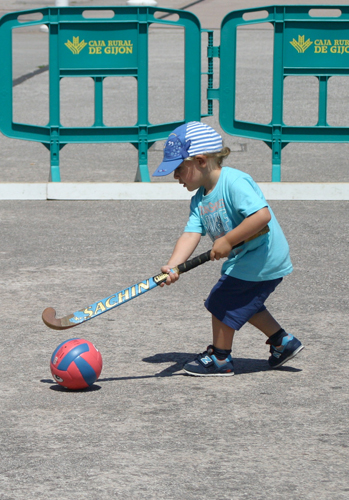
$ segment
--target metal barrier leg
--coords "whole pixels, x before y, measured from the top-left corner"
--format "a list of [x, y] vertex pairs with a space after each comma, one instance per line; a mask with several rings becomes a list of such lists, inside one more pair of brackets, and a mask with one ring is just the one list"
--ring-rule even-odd
[[59, 166], [51, 164], [50, 171], [49, 182], [59, 182], [61, 181], [60, 174]]
[[281, 180], [281, 153], [282, 149], [281, 144], [281, 140], [277, 139], [274, 139], [272, 143], [272, 182], [280, 182]]
[[137, 171], [135, 178], [135, 182], [150, 182], [150, 178], [147, 164], [143, 164], [139, 163]]
[[139, 142], [136, 146], [138, 149], [138, 167], [135, 179], [136, 182], [150, 182], [151, 180], [149, 175], [148, 164], [148, 149], [154, 142], [150, 143], [145, 139], [140, 137]]
[[49, 181], [52, 182], [59, 182], [61, 181], [59, 164], [59, 149], [60, 149], [58, 141], [52, 141], [50, 147], [50, 170]]

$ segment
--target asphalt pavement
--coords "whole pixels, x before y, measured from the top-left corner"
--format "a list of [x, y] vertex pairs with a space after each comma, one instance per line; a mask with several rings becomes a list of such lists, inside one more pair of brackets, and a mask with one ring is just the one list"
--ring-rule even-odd
[[[160, 272], [187, 220], [188, 201], [118, 201], [0, 201], [0, 287], [1, 361], [0, 500], [94, 499], [199, 500], [347, 500], [349, 490], [348, 465], [348, 201], [271, 201], [271, 205], [289, 241], [294, 269], [266, 304], [285, 329], [298, 337], [306, 347], [298, 356], [278, 370], [268, 370], [268, 350], [264, 336], [248, 324], [236, 334], [233, 350], [235, 377], [202, 379], [184, 375], [182, 365], [211, 343], [210, 317], [202, 303], [219, 276], [220, 262], [210, 262], [182, 276], [176, 285], [154, 290], [70, 331], [49, 330], [40, 319], [43, 309], [52, 305], [60, 318]], [[64, 147], [61, 154], [62, 179], [66, 182], [133, 182], [136, 170], [137, 150], [126, 144]], [[291, 145], [285, 147], [282, 168], [283, 181], [348, 182], [347, 145]], [[85, 338], [96, 344], [104, 359], [101, 376], [89, 391], [70, 392], [54, 383], [49, 367], [51, 354], [62, 341], [76, 337]], [[181, 52], [172, 51], [183, 43], [180, 31], [161, 29], [153, 33], [151, 75], [158, 97], [151, 102], [151, 113], [155, 120], [178, 113], [178, 101], [167, 97], [180, 89]], [[39, 143], [13, 140], [0, 135], [0, 182], [40, 183], [48, 180], [49, 152]], [[271, 47], [268, 27], [255, 31], [252, 41], [247, 29], [241, 34], [245, 57], [241, 69], [242, 82], [251, 76], [251, 82], [241, 94], [241, 113], [265, 115], [270, 111], [264, 98], [254, 106], [251, 101], [259, 84], [268, 93], [270, 54], [254, 59], [254, 43]], [[270, 181], [271, 151], [261, 142], [223, 135], [232, 152], [228, 163], [250, 173], [258, 182]], [[14, 115], [43, 123], [47, 117], [47, 70], [14, 86]], [[24, 30], [14, 34], [14, 79], [47, 65], [47, 35], [42, 30]], [[63, 112], [67, 123], [90, 119], [89, 81], [83, 81], [78, 90], [72, 85], [64, 88]], [[218, 45], [220, 21], [228, 11], [247, 3], [240, 1], [205, 0], [189, 7], [202, 21], [202, 26], [214, 28]], [[289, 117], [294, 120], [295, 94], [298, 108], [312, 113], [313, 87], [305, 88], [305, 98], [298, 93], [297, 84], [289, 90]], [[48, 1], [0, 0], [0, 14], [54, 4]], [[340, 81], [332, 90], [332, 113], [345, 122], [346, 93]], [[122, 116], [131, 121], [134, 117], [132, 99], [126, 102], [130, 81], [118, 89]], [[161, 143], [148, 154], [154, 171], [161, 157]], [[115, 5], [119, 2], [77, 0], [70, 5]], [[159, 6], [179, 8], [190, 3], [158, 1]], [[216, 103], [214, 116], [204, 120], [219, 129]], [[211, 243], [204, 237], [196, 253], [207, 250]], [[172, 64], [159, 59], [162, 52], [173, 56]], [[114, 104], [110, 93], [110, 121]], [[250, 1], [249, 6], [263, 4]]]

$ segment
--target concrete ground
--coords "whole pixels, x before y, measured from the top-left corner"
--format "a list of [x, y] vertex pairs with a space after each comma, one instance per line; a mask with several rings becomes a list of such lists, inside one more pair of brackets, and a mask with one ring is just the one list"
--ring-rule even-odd
[[[19, 202], [1, 202], [1, 338], [1, 431], [0, 500], [145, 498], [166, 500], [229, 499], [345, 500], [348, 495], [348, 406], [347, 267], [348, 231], [347, 202], [274, 202], [272, 206], [290, 242], [294, 271], [268, 301], [268, 307], [285, 328], [300, 338], [306, 347], [300, 355], [277, 371], [267, 369], [268, 350], [263, 335], [248, 325], [236, 334], [233, 351], [236, 377], [200, 379], [183, 375], [182, 364], [211, 343], [210, 318], [202, 303], [219, 274], [219, 262], [209, 263], [183, 276], [175, 286], [154, 290], [73, 330], [58, 332], [47, 328], [40, 319], [43, 308], [55, 306], [59, 318], [158, 273], [161, 263], [165, 263], [187, 218], [188, 202]], [[85, 338], [97, 344], [105, 364], [100, 378], [91, 390], [75, 393], [56, 386], [48, 369], [51, 354], [62, 341], [76, 337]], [[209, 241], [202, 241], [199, 251], [209, 249]]]
[[[233, 354], [236, 371], [235, 377], [198, 379], [184, 375], [182, 365], [211, 343], [210, 318], [202, 303], [219, 276], [220, 262], [210, 262], [181, 277], [176, 285], [153, 291], [72, 330], [60, 332], [48, 329], [40, 320], [43, 309], [52, 305], [61, 317], [160, 272], [187, 220], [188, 201], [0, 201], [0, 288], [1, 360], [0, 500], [94, 499], [209, 500], [346, 500], [348, 496], [348, 340], [347, 333], [348, 285], [348, 201], [274, 201], [270, 203], [289, 241], [294, 270], [266, 304], [286, 330], [296, 335], [306, 347], [295, 359], [274, 372], [267, 368], [268, 349], [263, 335], [248, 325], [235, 335]], [[77, 146], [62, 149], [62, 179], [73, 182], [94, 181], [132, 182], [136, 169], [136, 154], [130, 145], [101, 145], [88, 148]], [[101, 352], [104, 364], [100, 379], [89, 391], [69, 392], [54, 383], [49, 368], [50, 356], [59, 343], [77, 336], [94, 342]], [[348, 182], [347, 145], [308, 145], [287, 145], [283, 159], [283, 180], [327, 182]], [[48, 177], [48, 153], [42, 145], [0, 137], [0, 182], [46, 182]], [[262, 143], [224, 135], [232, 150], [229, 164], [250, 172], [257, 181], [270, 181], [270, 150]], [[25, 30], [15, 35], [14, 79], [47, 64], [44, 32]], [[245, 65], [241, 65], [241, 82], [252, 72], [256, 75], [241, 97], [241, 113], [267, 115], [268, 104], [252, 105], [251, 100], [259, 83], [268, 92], [268, 58], [253, 60], [253, 43], [244, 31]], [[14, 87], [15, 114], [39, 120], [45, 115], [46, 71]], [[206, 0], [190, 7], [207, 27], [220, 27], [216, 20], [246, 2]], [[176, 57], [166, 73], [153, 66], [153, 78], [161, 98], [152, 105], [153, 116], [163, 116], [167, 87], [176, 88], [176, 65], [182, 62]], [[66, 89], [64, 107], [66, 120], [86, 119], [88, 85], [85, 81], [78, 98], [72, 87]], [[46, 1], [0, 0], [0, 13], [54, 3]], [[181, 42], [179, 33], [154, 33], [154, 58], [159, 42], [164, 51]], [[345, 89], [337, 83], [333, 91], [333, 115], [341, 119], [346, 105]], [[311, 85], [297, 107], [310, 113], [313, 93]], [[161, 157], [161, 144], [150, 152], [150, 165], [154, 171]], [[122, 116], [132, 119], [131, 106], [124, 102], [126, 89], [121, 87]], [[297, 88], [292, 88], [288, 106], [290, 120], [297, 118], [292, 95], [298, 95]], [[258, 42], [269, 46], [268, 29], [255, 31]], [[178, 113], [176, 100], [167, 102], [167, 113]], [[196, 253], [209, 249], [211, 243], [204, 238]], [[162, 2], [167, 7], [181, 8], [186, 2]], [[217, 110], [207, 122], [218, 128]]]

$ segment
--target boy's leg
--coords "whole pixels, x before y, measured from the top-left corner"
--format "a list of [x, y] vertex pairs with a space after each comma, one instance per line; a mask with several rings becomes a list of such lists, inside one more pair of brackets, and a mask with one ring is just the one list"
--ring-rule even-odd
[[290, 334], [287, 334], [269, 312], [266, 308], [250, 318], [249, 323], [256, 327], [268, 337], [267, 344], [270, 344], [270, 351], [271, 355], [268, 361], [270, 368], [277, 368], [297, 355], [304, 347], [301, 342]]
[[229, 376], [234, 375], [234, 368], [231, 354], [232, 343], [235, 330], [227, 326], [212, 315], [213, 339], [213, 345], [208, 346], [207, 351], [198, 355], [194, 361], [185, 364], [183, 368], [188, 374], [196, 376]]
[[269, 312], [266, 308], [264, 311], [257, 313], [249, 319], [249, 323], [251, 324], [264, 333], [268, 337], [270, 337], [276, 333], [281, 329], [280, 325]]
[[219, 320], [214, 316], [212, 314], [212, 321], [213, 341], [213, 345], [218, 349], [227, 350], [231, 351], [232, 347], [233, 338], [234, 336], [235, 330]]

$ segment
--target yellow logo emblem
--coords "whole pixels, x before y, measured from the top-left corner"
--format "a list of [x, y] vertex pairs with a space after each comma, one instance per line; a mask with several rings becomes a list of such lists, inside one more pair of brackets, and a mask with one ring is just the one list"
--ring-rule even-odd
[[298, 35], [298, 40], [297, 42], [294, 38], [290, 43], [298, 52], [299, 53], [304, 53], [313, 43], [309, 38], [306, 42], [304, 34], [303, 36]]
[[69, 40], [64, 44], [70, 49], [73, 54], [79, 54], [83, 48], [87, 45], [83, 39], [80, 43], [79, 38], [80, 37], [74, 37], [73, 35], [73, 42], [72, 42]]

